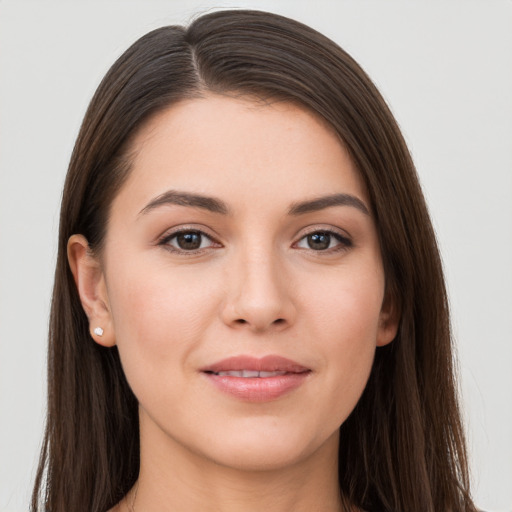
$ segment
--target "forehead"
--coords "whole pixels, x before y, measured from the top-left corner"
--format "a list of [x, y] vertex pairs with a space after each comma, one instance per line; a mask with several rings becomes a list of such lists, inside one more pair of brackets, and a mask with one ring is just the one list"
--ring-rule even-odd
[[235, 98], [210, 94], [201, 98], [182, 101], [157, 114], [139, 131], [132, 143], [132, 171], [120, 194], [123, 203], [132, 203], [141, 207], [152, 197], [169, 189], [175, 189], [223, 197], [229, 201], [244, 203], [247, 199], [264, 196], [272, 199], [275, 203], [302, 200], [306, 196], [324, 195], [338, 192], [355, 194], [365, 200], [367, 195], [358, 171], [336, 133], [318, 116], [289, 102], [262, 103], [250, 98]]

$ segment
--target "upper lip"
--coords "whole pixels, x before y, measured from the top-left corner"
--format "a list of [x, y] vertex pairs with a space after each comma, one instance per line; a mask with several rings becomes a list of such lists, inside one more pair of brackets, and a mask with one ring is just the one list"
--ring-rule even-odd
[[311, 370], [294, 361], [284, 357], [276, 355], [269, 355], [259, 358], [246, 355], [241, 355], [224, 359], [202, 368], [201, 371], [206, 372], [212, 372], [216, 373], [226, 371], [248, 370], [252, 371], [275, 372], [303, 373]]

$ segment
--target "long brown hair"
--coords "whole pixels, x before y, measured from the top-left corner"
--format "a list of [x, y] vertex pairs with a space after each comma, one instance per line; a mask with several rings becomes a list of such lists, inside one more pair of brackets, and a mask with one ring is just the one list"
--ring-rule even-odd
[[126, 381], [116, 348], [102, 348], [91, 339], [87, 321], [67, 262], [66, 247], [70, 235], [80, 232], [87, 238], [93, 251], [101, 252], [111, 203], [130, 171], [130, 139], [148, 118], [177, 101], [201, 95], [204, 91], [294, 102], [322, 117], [338, 133], [366, 183], [380, 239], [388, 293], [402, 316], [397, 336], [389, 346], [378, 348], [369, 382], [357, 406], [340, 430], [339, 479], [341, 493], [352, 503], [368, 511], [466, 512], [475, 510], [470, 498], [465, 444], [457, 400], [448, 307], [440, 257], [431, 223], [411, 157], [396, 123], [381, 95], [359, 65], [332, 41], [307, 26], [281, 16], [261, 11], [218, 11], [198, 18], [188, 27], [172, 26], [157, 29], [138, 40], [119, 58], [102, 81], [88, 108], [71, 158], [62, 201], [58, 254], [49, 333], [48, 412], [46, 431], [31, 504], [32, 511], [72, 512], [104, 512], [120, 500], [135, 482], [139, 469], [138, 404]]

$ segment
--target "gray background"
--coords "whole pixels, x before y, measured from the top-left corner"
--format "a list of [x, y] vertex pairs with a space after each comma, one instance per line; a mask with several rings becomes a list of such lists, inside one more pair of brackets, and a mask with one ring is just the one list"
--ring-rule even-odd
[[512, 2], [503, 0], [388, 1], [384, 0], [208, 2], [190, 1], [43, 1], [0, 0], [0, 512], [19, 512], [26, 510], [42, 433], [44, 415], [46, 330], [55, 254], [59, 201], [68, 160], [85, 108], [100, 79], [119, 54], [137, 38], [154, 27], [172, 23], [186, 23], [194, 13], [222, 6], [250, 7], [279, 12], [305, 22], [334, 39], [356, 58], [378, 85], [398, 119], [415, 159], [439, 238], [447, 275], [458, 349], [464, 414], [468, 430], [475, 496], [479, 506], [489, 511], [512, 510], [512, 41]]

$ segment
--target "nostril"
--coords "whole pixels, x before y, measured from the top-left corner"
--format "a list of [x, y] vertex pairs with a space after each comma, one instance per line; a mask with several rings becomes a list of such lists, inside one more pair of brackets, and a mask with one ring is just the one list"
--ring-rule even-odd
[[[282, 318], [278, 318], [272, 322], [272, 325], [281, 325], [286, 323], [286, 320]], [[235, 324], [242, 325], [243, 325], [250, 323], [246, 320], [242, 318], [240, 318], [235, 320]]]

